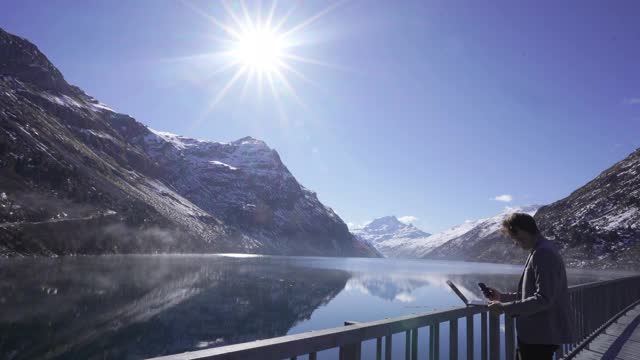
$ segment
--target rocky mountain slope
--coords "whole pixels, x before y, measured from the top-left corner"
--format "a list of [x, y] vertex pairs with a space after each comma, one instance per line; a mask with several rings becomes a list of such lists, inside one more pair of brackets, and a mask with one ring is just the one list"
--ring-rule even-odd
[[227, 252], [353, 256], [375, 256], [375, 250], [354, 238], [343, 221], [313, 193], [300, 185], [282, 162], [276, 152], [259, 140], [246, 138], [227, 144], [191, 139], [152, 130], [127, 115], [117, 113], [65, 81], [62, 75], [32, 43], [0, 29], [0, 255], [33, 254], [45, 255], [150, 252]]
[[400, 221], [394, 216], [386, 216], [378, 218], [361, 227], [352, 229], [352, 233], [362, 240], [371, 244], [385, 256], [390, 257], [415, 257], [410, 246], [407, 244], [421, 243], [423, 239], [431, 235], [423, 231], [411, 224], [407, 224]]
[[443, 233], [432, 235], [438, 237], [442, 237], [442, 245], [436, 247], [422, 257], [433, 259], [445, 259], [505, 263], [521, 263], [526, 257], [526, 252], [515, 246], [512, 241], [504, 236], [501, 232], [502, 222], [511, 214], [515, 212], [522, 212], [534, 215], [539, 207], [535, 205], [531, 206], [508, 208], [496, 216], [484, 219], [468, 221]]
[[562, 252], [569, 265], [602, 268], [617, 268], [640, 269], [640, 148], [627, 157], [601, 173], [600, 175], [565, 198], [539, 209], [535, 217], [542, 231], [548, 238], [553, 239], [562, 247]]

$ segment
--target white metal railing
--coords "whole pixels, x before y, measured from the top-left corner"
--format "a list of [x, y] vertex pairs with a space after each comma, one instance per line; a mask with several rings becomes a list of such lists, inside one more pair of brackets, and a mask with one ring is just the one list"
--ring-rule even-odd
[[[158, 360], [180, 360], [203, 359], [213, 360], [250, 359], [294, 359], [304, 356], [311, 360], [316, 360], [318, 351], [339, 348], [339, 359], [344, 360], [361, 359], [362, 342], [376, 340], [375, 358], [390, 360], [392, 356], [392, 335], [405, 332], [405, 346], [404, 357], [408, 360], [418, 360], [418, 331], [428, 331], [428, 359], [440, 359], [440, 332], [442, 323], [448, 323], [448, 335], [444, 340], [448, 345], [449, 359], [458, 359], [459, 346], [458, 329], [461, 320], [466, 328], [465, 338], [467, 359], [474, 359], [474, 337], [480, 336], [480, 349], [479, 358], [483, 360], [498, 360], [503, 352], [507, 360], [515, 357], [516, 343], [514, 319], [507, 316], [499, 316], [487, 313], [486, 307], [471, 306], [411, 315], [363, 323], [346, 322], [344, 327], [327, 329], [184, 353], [154, 358]], [[640, 299], [640, 276], [624, 278], [569, 287], [570, 307], [572, 312], [577, 341], [572, 344], [563, 344], [555, 355], [560, 358], [581, 345], [587, 339], [618, 314]], [[474, 323], [479, 316], [480, 325], [479, 334], [476, 334]], [[499, 327], [504, 323], [504, 333]]]

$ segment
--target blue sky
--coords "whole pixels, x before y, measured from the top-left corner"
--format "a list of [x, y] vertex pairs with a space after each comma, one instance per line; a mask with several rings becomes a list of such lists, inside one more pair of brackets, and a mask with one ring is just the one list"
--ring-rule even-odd
[[[243, 78], [213, 108], [211, 104], [234, 70], [216, 73], [225, 63], [209, 57], [188, 57], [222, 51], [226, 45], [217, 40], [226, 35], [193, 7], [224, 22], [231, 23], [219, 1], [148, 0], [144, 1], [3, 0], [0, 13], [0, 27], [31, 40], [52, 60], [69, 81], [120, 112], [127, 113], [155, 129], [217, 141], [230, 141], [249, 135], [263, 140], [277, 150], [295, 177], [348, 222], [359, 223], [384, 215], [414, 216], [418, 226], [433, 233], [468, 219], [492, 216], [507, 206], [546, 204], [562, 198], [640, 146], [640, 3], [633, 1], [518, 2], [402, 1], [346, 1], [296, 33], [297, 46], [291, 50], [298, 56], [316, 59], [331, 66], [289, 61], [308, 81], [288, 72], [286, 76], [303, 106], [279, 84], [277, 100], [266, 88], [260, 97], [255, 82], [243, 89]], [[278, 3], [276, 19], [293, 9], [283, 28], [291, 28], [336, 2], [283, 0]], [[498, 195], [510, 195], [510, 202], [492, 200]], [[259, 2], [245, 1], [254, 14]], [[239, 2], [229, 1], [231, 8], [239, 10]], [[263, 12], [271, 2], [264, 0]]]

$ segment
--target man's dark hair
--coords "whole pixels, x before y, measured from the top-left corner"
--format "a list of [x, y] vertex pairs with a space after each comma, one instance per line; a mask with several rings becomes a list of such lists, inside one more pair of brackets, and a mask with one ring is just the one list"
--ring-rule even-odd
[[504, 231], [508, 233], [514, 233], [518, 230], [525, 231], [533, 235], [539, 234], [539, 230], [536, 223], [534, 219], [531, 215], [524, 213], [512, 213], [508, 218], [503, 221], [502, 226]]

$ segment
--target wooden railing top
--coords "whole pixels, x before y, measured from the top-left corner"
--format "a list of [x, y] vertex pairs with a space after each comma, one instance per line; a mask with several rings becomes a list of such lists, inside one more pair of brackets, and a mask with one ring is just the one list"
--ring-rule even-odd
[[629, 276], [608, 280], [597, 281], [588, 283], [581, 284], [570, 286], [569, 289], [571, 291], [582, 289], [586, 289], [596, 287], [606, 286], [615, 283], [617, 283], [637, 278], [640, 279], [640, 274], [636, 275]]
[[158, 360], [215, 359], [244, 359], [254, 357], [265, 359], [280, 359], [319, 351], [377, 338], [393, 333], [397, 333], [424, 326], [480, 313], [487, 309], [483, 306], [469, 306], [437, 311], [420, 313], [338, 327], [272, 338], [202, 350], [154, 358]]

